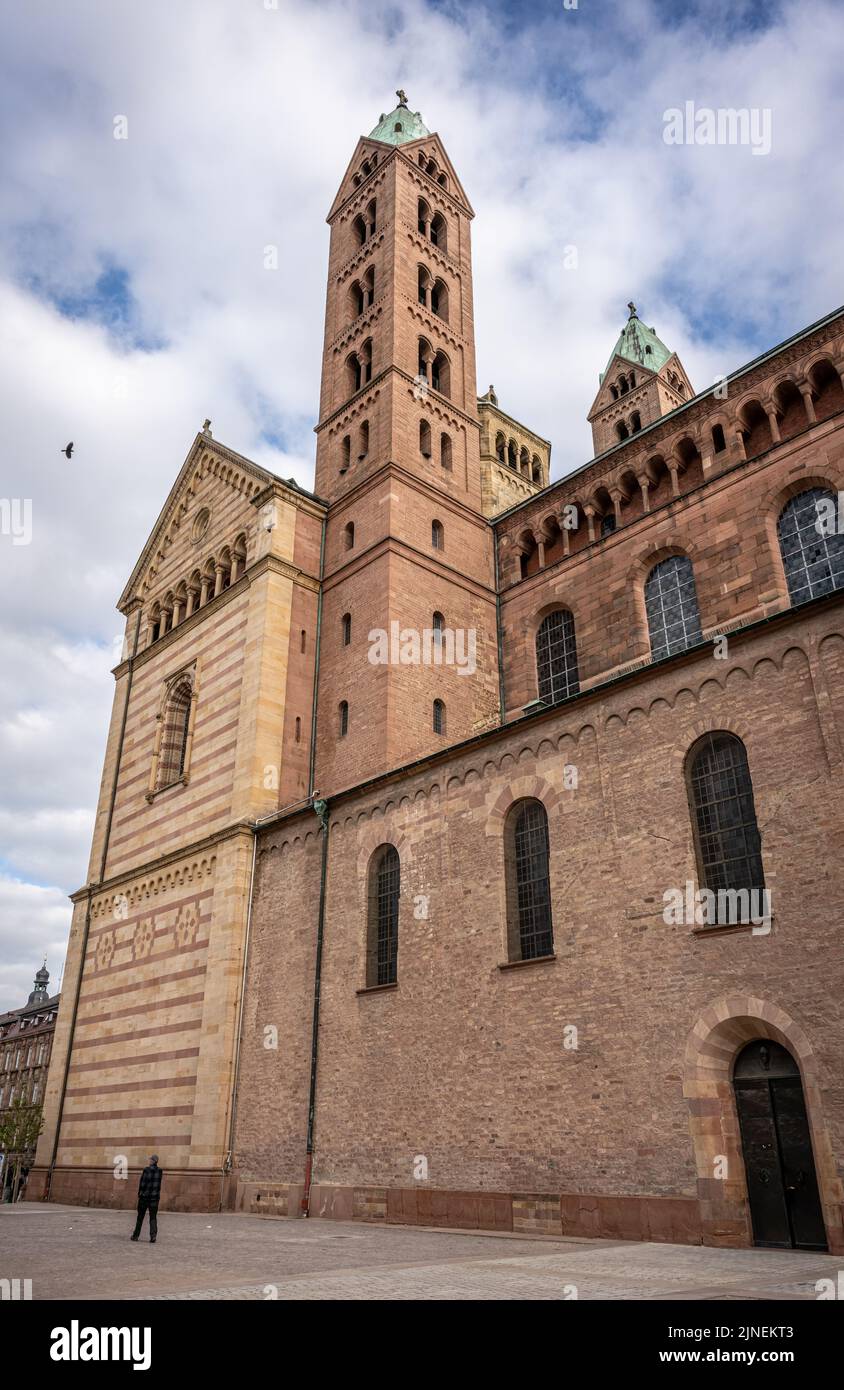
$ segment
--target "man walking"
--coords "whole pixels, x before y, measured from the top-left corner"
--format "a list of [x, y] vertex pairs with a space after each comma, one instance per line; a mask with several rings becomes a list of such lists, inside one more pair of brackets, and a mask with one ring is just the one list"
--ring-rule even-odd
[[155, 1243], [157, 1236], [157, 1213], [160, 1197], [161, 1182], [163, 1174], [158, 1165], [158, 1154], [150, 1156], [149, 1165], [143, 1169], [140, 1178], [138, 1194], [137, 1221], [131, 1239], [138, 1241], [145, 1214], [149, 1210], [150, 1226], [150, 1243]]

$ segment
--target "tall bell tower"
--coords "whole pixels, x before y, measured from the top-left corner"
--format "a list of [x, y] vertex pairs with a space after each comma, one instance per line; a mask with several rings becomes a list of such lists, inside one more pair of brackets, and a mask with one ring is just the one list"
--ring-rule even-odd
[[477, 407], [470, 232], [472, 209], [439, 136], [431, 134], [399, 90], [397, 107], [359, 141], [327, 219], [331, 229], [316, 478], [316, 493], [330, 503], [326, 532], [318, 705], [317, 785], [325, 795], [472, 735], [499, 720], [492, 534], [482, 512], [479, 419]]

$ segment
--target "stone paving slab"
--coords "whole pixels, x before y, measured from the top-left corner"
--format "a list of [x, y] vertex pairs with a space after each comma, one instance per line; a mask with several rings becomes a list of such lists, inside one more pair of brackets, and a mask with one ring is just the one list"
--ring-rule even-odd
[[0, 1278], [32, 1279], [33, 1299], [251, 1300], [308, 1301], [471, 1301], [656, 1300], [816, 1300], [816, 1280], [837, 1277], [842, 1260], [821, 1254], [764, 1250], [725, 1250], [694, 1246], [577, 1240], [309, 1220], [272, 1220], [239, 1214], [164, 1213], [160, 1219], [158, 1244], [129, 1242], [133, 1212], [22, 1203], [0, 1209]]

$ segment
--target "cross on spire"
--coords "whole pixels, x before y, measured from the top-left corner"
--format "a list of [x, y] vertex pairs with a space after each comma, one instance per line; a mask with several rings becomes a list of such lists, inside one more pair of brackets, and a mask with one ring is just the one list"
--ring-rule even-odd
[[400, 106], [405, 107], [407, 106], [408, 99], [406, 94], [403, 89], [397, 89], [395, 93], [398, 99]]
[[627, 305], [629, 312], [629, 317], [632, 318], [637, 316], [637, 313], [635, 303], [631, 300]]

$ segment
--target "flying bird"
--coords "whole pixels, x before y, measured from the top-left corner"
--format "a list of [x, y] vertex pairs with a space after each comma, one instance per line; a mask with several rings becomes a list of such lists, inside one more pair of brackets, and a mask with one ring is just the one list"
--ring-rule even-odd
[[70, 459], [74, 448], [74, 444], [71, 440], [64, 449], [59, 451], [64, 454], [68, 460]]

